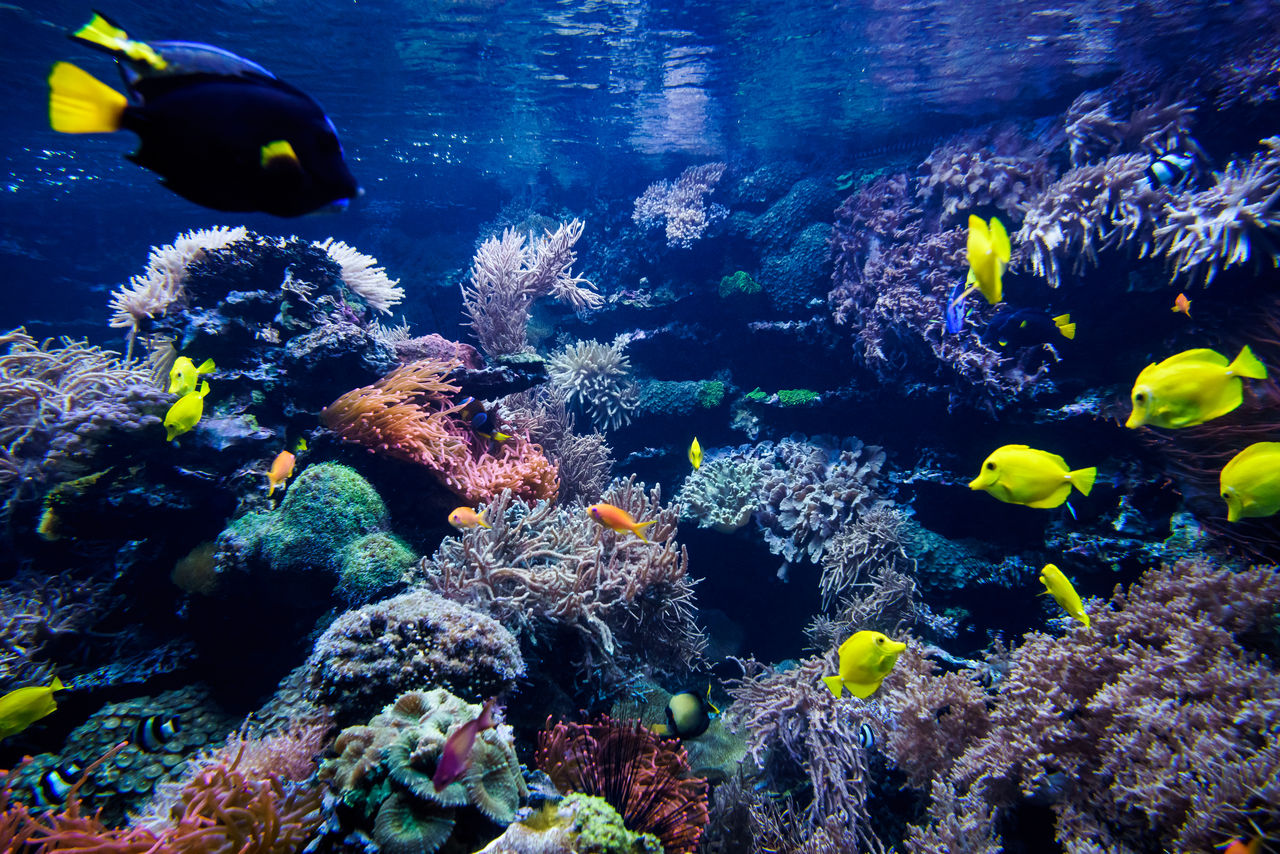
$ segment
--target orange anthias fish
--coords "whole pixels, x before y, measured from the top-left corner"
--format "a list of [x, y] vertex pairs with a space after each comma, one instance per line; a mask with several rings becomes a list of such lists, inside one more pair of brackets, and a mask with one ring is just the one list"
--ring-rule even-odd
[[639, 523], [626, 511], [616, 506], [606, 503], [598, 503], [587, 507], [588, 514], [599, 523], [619, 533], [630, 531], [644, 542], [649, 542], [644, 535], [643, 529], [656, 523], [657, 520]]
[[270, 498], [277, 486], [282, 486], [294, 473], [296, 458], [294, 454], [288, 451], [282, 451], [274, 459], [267, 474], [267, 478], [270, 485], [268, 494]]
[[478, 514], [473, 508], [466, 506], [460, 506], [452, 511], [448, 517], [448, 522], [457, 529], [468, 529], [478, 527], [487, 529], [493, 527], [483, 518], [487, 510]]
[[1191, 301], [1186, 297], [1185, 293], [1179, 293], [1171, 310], [1176, 313], [1180, 312], [1185, 314], [1189, 319]]
[[1256, 837], [1247, 844], [1238, 838], [1232, 838], [1223, 848], [1223, 854], [1258, 854], [1261, 848], [1262, 837]]
[[432, 779], [434, 790], [438, 792], [463, 777], [468, 767], [470, 755], [476, 739], [482, 731], [497, 725], [492, 716], [496, 698], [490, 698], [485, 703], [480, 713], [476, 718], [461, 725], [448, 736], [441, 750], [441, 754]]

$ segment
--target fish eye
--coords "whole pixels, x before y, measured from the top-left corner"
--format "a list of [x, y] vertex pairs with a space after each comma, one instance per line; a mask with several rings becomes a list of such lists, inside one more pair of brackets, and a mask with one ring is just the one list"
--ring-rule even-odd
[[994, 471], [996, 468], [996, 464], [993, 462], [987, 462], [985, 466], [988, 470]]
[[1134, 400], [1139, 403], [1145, 402], [1145, 393], [1139, 392], [1134, 395]]
[[885, 639], [882, 637], [875, 639], [875, 643], [878, 645], [883, 645]]

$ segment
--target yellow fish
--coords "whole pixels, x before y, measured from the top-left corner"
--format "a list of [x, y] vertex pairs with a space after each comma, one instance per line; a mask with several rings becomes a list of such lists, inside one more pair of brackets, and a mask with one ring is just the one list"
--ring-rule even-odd
[[266, 476], [269, 483], [268, 497], [272, 496], [274, 489], [284, 484], [294, 473], [296, 458], [294, 454], [288, 451], [281, 451], [274, 459]]
[[198, 368], [189, 357], [183, 356], [177, 358], [169, 373], [169, 393], [183, 396], [196, 390], [201, 375], [213, 372], [217, 367], [212, 359], [206, 359]]
[[465, 529], [479, 527], [488, 529], [492, 526], [483, 518], [488, 509], [478, 514], [473, 508], [466, 506], [460, 506], [452, 511], [448, 517], [448, 522], [456, 528]]
[[699, 470], [702, 460], [702, 449], [697, 438], [695, 436], [688, 450], [688, 458], [694, 468]]
[[38, 720], [50, 714], [58, 708], [52, 693], [65, 688], [59, 677], [55, 677], [50, 685], [25, 687], [14, 690], [0, 698], [0, 739], [8, 737], [22, 731]]
[[1230, 364], [1226, 357], [1211, 349], [1196, 349], [1185, 351], [1143, 369], [1138, 376], [1131, 392], [1132, 412], [1125, 425], [1131, 429], [1146, 425], [1168, 428], [1179, 428], [1201, 424], [1231, 412], [1243, 402], [1242, 378], [1267, 379], [1267, 369], [1252, 353], [1246, 345]]
[[1002, 301], [1002, 275], [1011, 258], [1011, 246], [1008, 234], [1000, 220], [994, 217], [987, 223], [975, 215], [969, 217], [969, 228], [967, 242], [967, 254], [970, 267], [967, 284], [966, 294], [976, 289], [993, 305]]
[[192, 430], [201, 419], [203, 412], [203, 397], [208, 394], [209, 388], [208, 382], [202, 381], [199, 390], [187, 393], [171, 406], [163, 422], [167, 432], [166, 440], [171, 441], [176, 437]]
[[1022, 445], [1005, 445], [992, 452], [984, 462], [979, 475], [968, 484], [969, 489], [986, 491], [1000, 501], [1038, 508], [1054, 508], [1065, 502], [1073, 486], [1086, 496], [1090, 493], [1096, 477], [1096, 466], [1072, 471], [1061, 456]]
[[1045, 564], [1038, 579], [1046, 586], [1046, 593], [1052, 596], [1068, 615], [1082, 623], [1086, 628], [1090, 626], [1090, 618], [1084, 611], [1081, 599], [1070, 582], [1055, 564]]
[[823, 677], [823, 681], [835, 697], [840, 697], [844, 688], [860, 699], [865, 699], [875, 692], [896, 663], [898, 656], [906, 647], [906, 643], [896, 642], [879, 632], [869, 631], [859, 631], [846, 640], [839, 648], [839, 675]]
[[1258, 442], [1247, 447], [1231, 459], [1220, 472], [1220, 495], [1227, 504], [1228, 521], [1235, 522], [1243, 518], [1257, 518], [1270, 516], [1280, 511], [1280, 442]]
[[608, 503], [599, 503], [587, 507], [588, 514], [599, 523], [619, 533], [626, 531], [631, 531], [644, 542], [650, 542], [644, 537], [643, 529], [651, 525], [656, 524], [656, 520], [639, 523], [625, 510]]

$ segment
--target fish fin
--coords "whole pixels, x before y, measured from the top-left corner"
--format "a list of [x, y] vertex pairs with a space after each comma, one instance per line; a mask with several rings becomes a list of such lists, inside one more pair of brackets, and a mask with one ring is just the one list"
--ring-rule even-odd
[[198, 367], [196, 369], [197, 374], [212, 373], [216, 368], [216, 364], [212, 358], [208, 358]]
[[56, 62], [48, 79], [50, 89], [49, 118], [52, 130], [65, 133], [109, 133], [120, 129], [127, 104], [126, 97], [71, 63]]
[[990, 236], [987, 223], [976, 215], [971, 214], [968, 221], [968, 231], [966, 244], [969, 257], [982, 256], [990, 251]]
[[1071, 322], [1070, 313], [1065, 313], [1063, 314], [1052, 317], [1052, 320], [1056, 325], [1060, 327]]
[[156, 70], [163, 70], [169, 64], [148, 44], [130, 39], [124, 29], [101, 13], [95, 10], [93, 18], [81, 28], [70, 35], [73, 40], [100, 49], [117, 56], [144, 63]]
[[55, 676], [49, 687], [51, 691], [65, 690], [66, 687], [59, 677]]
[[860, 699], [865, 699], [871, 696], [879, 688], [881, 683], [877, 681], [869, 683], [845, 683], [851, 694]]
[[281, 168], [296, 169], [300, 168], [300, 161], [292, 145], [285, 139], [270, 142], [262, 146], [260, 150], [261, 166], [265, 169], [276, 169]]
[[825, 677], [822, 680], [834, 696], [838, 698], [842, 695], [844, 684], [841, 678], [838, 675]]
[[481, 528], [490, 529], [493, 527], [486, 521], [485, 517], [489, 508], [486, 507], [485, 510], [477, 515], [477, 523]]
[[268, 498], [272, 497], [272, 496], [277, 485], [274, 481], [270, 479], [269, 475], [269, 485]]
[[644, 542], [649, 543], [650, 541], [644, 536], [643, 529], [652, 525], [656, 524], [658, 520], [651, 520], [646, 522], [638, 523], [631, 530]]
[[1058, 328], [1062, 335], [1069, 340], [1074, 340], [1076, 329], [1076, 323], [1065, 323], [1058, 326]]
[[1228, 367], [1229, 360], [1224, 356], [1216, 351], [1208, 348], [1195, 348], [1170, 356], [1157, 365], [1162, 368], [1186, 362], [1203, 362], [1224, 367]]
[[1026, 503], [1026, 506], [1037, 509], [1050, 509], [1058, 507], [1062, 505], [1070, 494], [1071, 485], [1065, 481], [1061, 487], [1057, 489], [1047, 497]]
[[209, 392], [210, 388], [207, 381], [202, 381], [197, 391], [199, 397], [202, 398], [206, 396]]
[[1249, 346], [1245, 345], [1236, 359], [1227, 366], [1227, 371], [1234, 376], [1245, 377], [1256, 379], [1267, 379], [1267, 371], [1264, 365], [1253, 354]]
[[1081, 492], [1085, 497], [1089, 495], [1096, 479], [1097, 471], [1096, 467], [1090, 467], [1069, 472], [1068, 475], [1072, 485]]
[[1087, 613], [1082, 610], [1077, 614], [1071, 615], [1076, 618], [1086, 628], [1090, 628], [1090, 619]]
[[1008, 264], [1011, 258], [1011, 244], [1009, 236], [1002, 222], [996, 217], [992, 217], [988, 229], [991, 249], [1002, 264]]

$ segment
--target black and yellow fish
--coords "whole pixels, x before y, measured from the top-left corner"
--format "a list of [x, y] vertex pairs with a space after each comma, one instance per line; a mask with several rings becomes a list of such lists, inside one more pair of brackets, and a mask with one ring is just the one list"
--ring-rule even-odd
[[705, 733], [714, 717], [721, 713], [710, 701], [710, 684], [704, 694], [688, 691], [676, 694], [671, 697], [665, 709], [666, 725], [656, 725], [651, 729], [658, 734], [674, 736], [684, 739], [696, 738]]
[[55, 63], [50, 75], [49, 119], [54, 130], [69, 133], [105, 133], [125, 129], [138, 134], [140, 146], [128, 159], [161, 176], [161, 184], [198, 205], [222, 211], [262, 211], [280, 216], [297, 216], [327, 207], [342, 208], [361, 192], [345, 161], [334, 125], [314, 99], [252, 62], [213, 46], [186, 42], [138, 42], [100, 13], [71, 37], [115, 56], [126, 84], [128, 98], [69, 62]]

